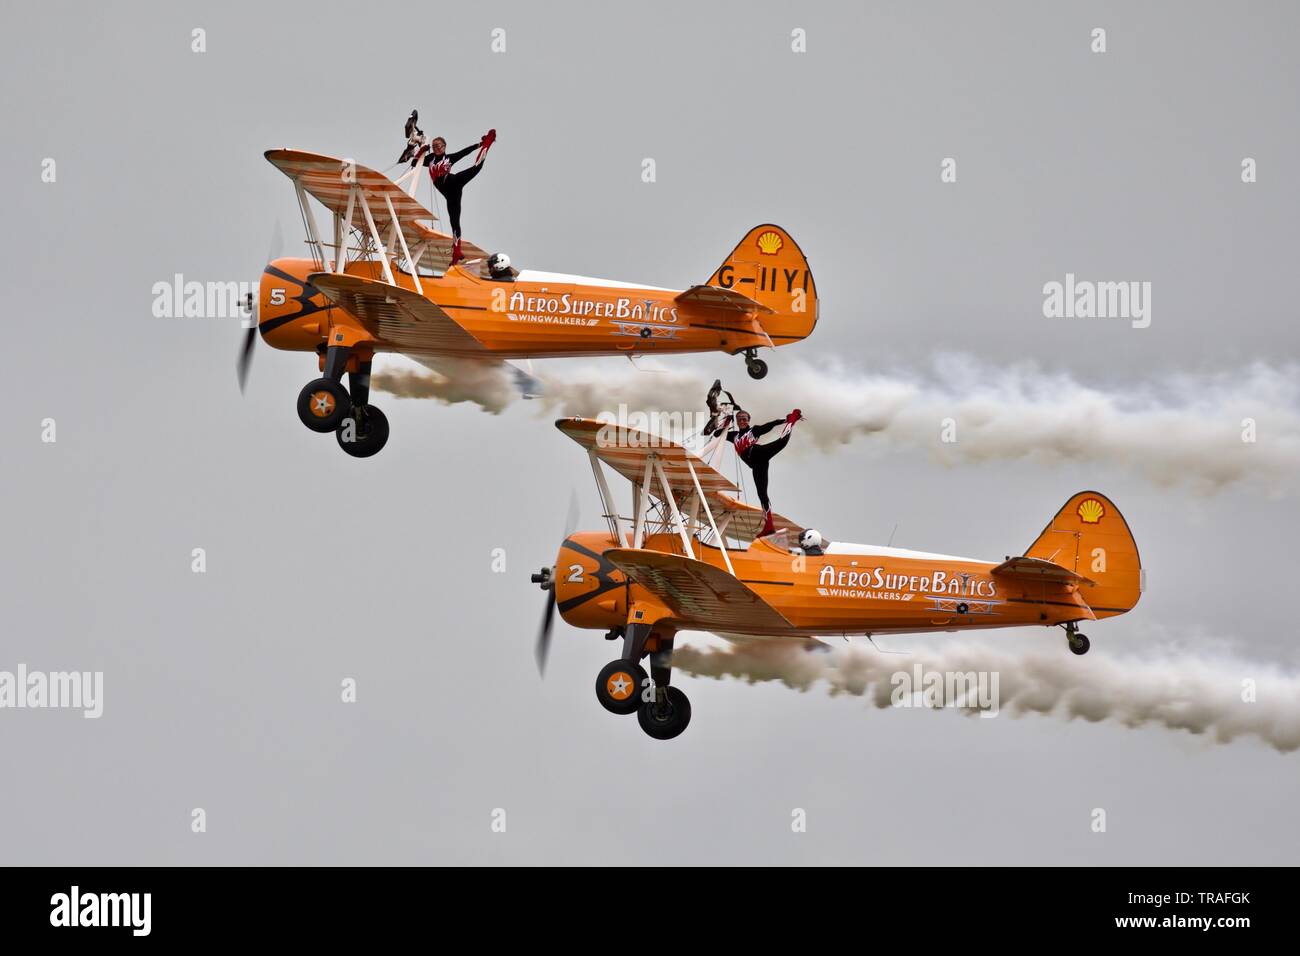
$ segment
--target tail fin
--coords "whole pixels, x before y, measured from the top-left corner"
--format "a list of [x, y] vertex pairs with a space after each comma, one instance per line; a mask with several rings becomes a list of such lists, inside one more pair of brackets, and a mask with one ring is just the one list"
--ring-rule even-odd
[[807, 260], [798, 246], [786, 231], [779, 226], [764, 224], [752, 228], [708, 280], [707, 285], [740, 293], [772, 309], [772, 313], [760, 313], [757, 318], [775, 345], [779, 346], [803, 339], [812, 332], [818, 318], [818, 303], [815, 285]]
[[1081, 588], [1079, 592], [1098, 618], [1123, 613], [1137, 604], [1145, 583], [1137, 546], [1126, 521], [1116, 506], [1104, 495], [1090, 490], [1075, 494], [1069, 499], [1025, 553], [1026, 556], [1046, 560], [1092, 580], [1096, 585]]

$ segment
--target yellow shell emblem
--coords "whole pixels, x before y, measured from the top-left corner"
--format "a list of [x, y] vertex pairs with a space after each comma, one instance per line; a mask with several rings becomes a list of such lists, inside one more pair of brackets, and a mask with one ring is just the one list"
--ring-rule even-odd
[[767, 231], [758, 236], [756, 243], [761, 254], [768, 255], [775, 255], [780, 251], [784, 244], [782, 237], [777, 233], [773, 231]]
[[1077, 510], [1077, 514], [1084, 523], [1091, 524], [1097, 524], [1106, 512], [1101, 502], [1094, 498], [1090, 498], [1081, 502]]

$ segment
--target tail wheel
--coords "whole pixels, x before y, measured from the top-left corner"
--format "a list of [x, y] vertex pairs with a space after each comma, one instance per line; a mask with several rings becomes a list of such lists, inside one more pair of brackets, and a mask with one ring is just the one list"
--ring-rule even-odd
[[1079, 655], [1083, 655], [1087, 653], [1090, 647], [1089, 639], [1081, 633], [1075, 633], [1069, 637], [1069, 647], [1072, 653]]
[[336, 431], [336, 438], [342, 450], [353, 457], [364, 458], [373, 456], [385, 446], [389, 436], [389, 423], [383, 412], [375, 406], [367, 405], [361, 408], [353, 410], [352, 414], [343, 420]]
[[595, 687], [597, 699], [606, 710], [616, 714], [627, 715], [636, 712], [641, 702], [641, 695], [648, 682], [648, 676], [645, 670], [636, 662], [624, 659], [609, 662], [597, 675]]
[[663, 740], [675, 738], [685, 730], [691, 720], [691, 708], [688, 697], [678, 688], [670, 686], [665, 691], [663, 702], [657, 699], [641, 703], [637, 711], [638, 721], [643, 731], [653, 738]]
[[766, 362], [760, 359], [755, 359], [747, 360], [747, 370], [750, 377], [756, 380], [764, 379], [768, 372], [768, 367]]
[[321, 378], [308, 383], [301, 391], [297, 403], [297, 408], [300, 419], [309, 429], [322, 433], [335, 431], [351, 411], [351, 400], [341, 382], [325, 378]]

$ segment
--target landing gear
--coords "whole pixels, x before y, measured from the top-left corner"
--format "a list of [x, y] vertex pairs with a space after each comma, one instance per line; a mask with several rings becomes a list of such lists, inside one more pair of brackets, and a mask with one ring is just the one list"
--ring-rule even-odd
[[[652, 626], [642, 624], [630, 624], [618, 630], [623, 640], [623, 655], [602, 668], [596, 679], [596, 696], [602, 707], [615, 714], [637, 714], [639, 725], [646, 734], [656, 739], [667, 740], [678, 736], [686, 729], [691, 717], [690, 701], [680, 689], [670, 686], [673, 634], [656, 633], [652, 638]], [[649, 676], [637, 661], [649, 654], [650, 670]], [[647, 653], [647, 645], [656, 648]]]
[[[371, 360], [352, 356], [350, 348], [332, 345], [326, 351], [323, 377], [308, 383], [299, 395], [297, 408], [300, 419], [309, 429], [321, 433], [334, 432], [339, 446], [349, 455], [360, 458], [372, 457], [386, 445], [389, 435], [388, 420], [382, 411], [369, 403]], [[348, 371], [348, 388], [343, 388], [342, 377], [349, 367], [355, 370]]]
[[636, 662], [624, 659], [610, 661], [597, 675], [595, 687], [597, 699], [606, 710], [616, 714], [629, 715], [636, 712], [641, 702], [641, 694], [648, 685], [649, 678], [644, 669]]
[[1071, 652], [1077, 655], [1083, 655], [1087, 653], [1090, 647], [1090, 643], [1088, 637], [1077, 630], [1077, 626], [1073, 623], [1069, 623], [1065, 625], [1067, 636], [1068, 645]]
[[350, 349], [338, 346], [333, 346], [327, 349], [323, 376], [308, 383], [299, 394], [297, 408], [300, 419], [309, 429], [321, 433], [334, 432], [352, 411], [352, 399], [342, 384], [341, 379], [348, 362]]
[[656, 688], [655, 699], [641, 703], [637, 711], [638, 721], [643, 731], [653, 738], [663, 740], [671, 739], [681, 734], [689, 724], [691, 716], [691, 706], [688, 698], [679, 688], [669, 686], [664, 688]]
[[750, 377], [756, 380], [762, 379], [767, 375], [768, 369], [767, 363], [757, 357], [756, 349], [751, 348], [744, 351], [747, 370]]
[[373, 456], [385, 446], [389, 436], [389, 423], [383, 412], [374, 405], [355, 406], [351, 415], [343, 420], [336, 433], [336, 438], [342, 450], [353, 457], [364, 458]]
[[321, 433], [335, 431], [351, 410], [351, 403], [347, 392], [340, 382], [326, 378], [321, 378], [308, 383], [301, 391], [297, 403], [297, 408], [300, 419], [309, 429]]

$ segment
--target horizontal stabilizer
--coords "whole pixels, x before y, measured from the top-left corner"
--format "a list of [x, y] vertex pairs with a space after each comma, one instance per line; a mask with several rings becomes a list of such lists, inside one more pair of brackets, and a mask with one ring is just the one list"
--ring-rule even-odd
[[737, 291], [708, 285], [695, 285], [676, 296], [676, 302], [698, 305], [732, 312], [742, 315], [758, 313], [772, 314], [773, 309]]
[[1011, 575], [1031, 580], [1091, 586], [1095, 585], [1094, 581], [1053, 562], [1039, 558], [1023, 556], [1009, 558], [990, 572], [996, 575]]

